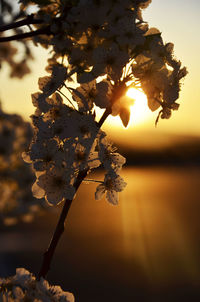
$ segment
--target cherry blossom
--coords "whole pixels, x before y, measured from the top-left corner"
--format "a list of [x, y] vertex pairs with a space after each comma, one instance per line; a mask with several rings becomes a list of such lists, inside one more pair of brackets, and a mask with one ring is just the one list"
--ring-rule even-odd
[[[63, 1], [41, 0], [19, 0], [23, 13], [12, 24], [4, 26], [5, 20], [0, 16], [5, 32], [9, 29], [14, 29], [14, 36], [5, 36], [3, 29], [0, 38], [1, 43], [19, 39], [24, 41], [28, 38], [32, 38], [33, 43], [45, 48], [50, 52], [46, 69], [49, 74], [39, 78], [38, 83], [39, 92], [32, 93], [32, 102], [35, 108], [35, 113], [31, 116], [33, 128], [33, 137], [28, 150], [24, 149], [22, 155], [25, 162], [32, 164], [36, 179], [32, 187], [33, 194], [37, 199], [44, 198], [51, 205], [56, 205], [63, 202], [65, 207], [70, 205], [80, 185], [92, 171], [100, 166], [105, 170], [104, 181], [90, 180], [101, 183], [96, 188], [95, 199], [99, 200], [105, 195], [107, 201], [114, 205], [118, 204], [119, 192], [124, 190], [126, 183], [120, 175], [121, 169], [126, 160], [116, 150], [106, 137], [106, 133], [101, 129], [105, 120], [111, 115], [120, 117], [125, 128], [128, 124], [130, 117], [130, 107], [132, 102], [126, 94], [130, 87], [142, 89], [147, 96], [149, 109], [154, 112], [159, 109], [156, 125], [159, 119], [169, 119], [173, 111], [179, 108], [178, 100], [181, 88], [181, 81], [187, 75], [187, 70], [174, 55], [172, 42], [164, 43], [160, 31], [156, 28], [151, 28], [142, 16], [142, 10], [148, 7], [152, 0], [100, 0], [96, 1], [88, 0]], [[36, 301], [74, 301], [73, 296], [56, 287], [52, 288], [45, 280], [36, 281], [32, 274], [20, 268], [15, 277], [1, 281], [3, 288], [10, 289], [2, 292], [2, 299], [10, 301], [31, 300]], [[20, 144], [24, 142], [19, 135], [24, 131], [22, 127], [15, 126], [4, 118], [4, 123], [0, 127], [0, 135], [2, 139], [0, 143], [0, 156], [3, 160], [0, 166], [0, 170], [5, 171], [15, 160], [13, 153], [16, 149], [21, 152]], [[22, 41], [26, 55], [22, 57], [19, 63], [14, 60], [16, 50], [10, 43], [4, 44], [4, 48], [0, 49], [0, 64], [2, 61], [1, 55], [7, 51], [4, 61], [11, 66], [11, 77], [21, 77], [30, 72], [26, 59], [32, 59], [27, 42]], [[59, 220], [54, 237], [44, 258], [49, 266], [55, 249], [54, 242], [58, 242], [59, 237], [62, 233], [64, 220]], [[6, 181], [5, 189], [2, 195], [4, 200], [13, 198], [17, 190], [17, 178]], [[31, 5], [37, 6], [36, 12], [23, 19]], [[46, 265], [42, 265], [39, 277], [45, 277], [47, 272]], [[100, 118], [96, 115], [97, 106], [105, 111]], [[30, 288], [30, 283], [34, 284], [35, 292]], [[26, 32], [21, 25], [29, 26]], [[13, 190], [9, 194], [8, 183]], [[50, 250], [51, 257], [47, 257]], [[20, 35], [15, 35], [18, 30]]]
[[64, 198], [69, 199], [73, 199], [75, 191], [74, 187], [70, 184], [71, 178], [71, 174], [65, 169], [61, 169], [53, 168], [45, 171], [45, 173], [41, 174], [36, 181], [37, 185], [42, 188], [45, 193], [45, 197], [48, 202], [53, 205], [60, 203]]
[[98, 200], [102, 198], [105, 193], [106, 195], [106, 200], [110, 203], [117, 206], [119, 198], [118, 193], [119, 192], [120, 192], [125, 188], [126, 184], [121, 176], [120, 176], [116, 174], [106, 174], [103, 183], [97, 186], [95, 194], [95, 199]]
[[75, 302], [74, 297], [72, 293], [68, 292], [62, 290], [60, 286], [53, 286], [48, 283], [48, 281], [42, 278], [38, 282], [35, 276], [27, 270], [23, 268], [16, 268], [16, 275], [6, 278], [0, 279], [0, 301], [18, 302], [22, 301], [45, 302], [43, 301], [50, 302], [57, 302], [61, 301], [66, 302]]

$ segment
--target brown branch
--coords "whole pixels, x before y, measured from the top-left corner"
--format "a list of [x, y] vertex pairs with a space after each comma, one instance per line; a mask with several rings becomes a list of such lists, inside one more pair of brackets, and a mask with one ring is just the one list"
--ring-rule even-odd
[[[44, 252], [42, 265], [39, 273], [38, 278], [39, 280], [41, 277], [45, 278], [50, 268], [51, 262], [56, 248], [62, 234], [63, 234], [65, 227], [65, 221], [70, 208], [72, 203], [72, 200], [67, 199], [64, 204], [63, 208], [54, 233], [49, 246], [46, 252], [45, 253]], [[76, 192], [84, 179], [87, 175], [87, 174], [89, 170], [88, 167], [86, 170], [80, 171], [78, 175], [74, 185], [75, 191]], [[105, 111], [97, 125], [99, 129], [100, 129], [105, 120], [111, 112], [111, 108], [109, 108], [105, 110]]]
[[[42, 276], [44, 279], [47, 273], [48, 273], [53, 256], [59, 240], [61, 236], [64, 231], [65, 225], [65, 220], [66, 218], [72, 203], [72, 200], [67, 199], [64, 204], [59, 220], [49, 246], [47, 250], [44, 254], [43, 257], [43, 262], [38, 276], [39, 280]], [[88, 168], [83, 171], [79, 172], [77, 179], [74, 185], [75, 189], [75, 191], [77, 191], [80, 185], [86, 176], [88, 172]]]
[[104, 112], [100, 120], [97, 124], [98, 128], [100, 129], [107, 117], [111, 114], [112, 110], [111, 108], [107, 108]]
[[46, 275], [50, 268], [50, 265], [56, 248], [59, 240], [61, 236], [64, 231], [64, 227], [65, 219], [66, 217], [72, 202], [72, 200], [66, 200], [63, 207], [60, 217], [53, 236], [51, 240], [50, 244], [47, 250], [44, 254], [43, 257], [43, 262], [38, 276], [39, 280], [42, 276], [44, 279]]
[[8, 42], [16, 40], [19, 40], [31, 37], [37, 36], [43, 34], [49, 35], [52, 34], [50, 30], [50, 27], [48, 26], [37, 30], [25, 33], [15, 35], [6, 37], [0, 37], [0, 43], [3, 42]]
[[34, 19], [34, 15], [32, 14], [26, 18], [22, 20], [18, 21], [8, 24], [4, 25], [0, 27], [0, 32], [1, 32], [12, 29], [27, 25], [36, 24], [40, 24], [45, 22], [41, 19]]

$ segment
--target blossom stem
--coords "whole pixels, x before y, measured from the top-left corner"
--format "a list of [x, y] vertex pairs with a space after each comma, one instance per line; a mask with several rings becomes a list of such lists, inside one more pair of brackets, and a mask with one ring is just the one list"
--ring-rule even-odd
[[58, 89], [57, 90], [58, 92], [67, 99], [67, 101], [71, 104], [73, 108], [77, 111], [77, 110], [74, 105], [68, 97]]
[[[45, 253], [44, 252], [42, 265], [39, 273], [38, 278], [39, 280], [41, 277], [45, 278], [50, 268], [51, 262], [56, 248], [60, 238], [64, 231], [65, 227], [65, 221], [70, 208], [73, 200], [66, 199], [68, 200], [65, 200], [63, 208], [61, 213], [55, 230], [49, 246], [46, 252]], [[74, 184], [75, 191], [76, 193], [78, 189], [81, 184], [87, 175], [88, 174], [89, 168], [87, 168], [86, 170], [80, 171]], [[97, 125], [99, 129], [100, 129], [102, 125], [111, 112], [111, 108], [107, 108], [101, 118]]]
[[102, 184], [103, 182], [104, 181], [100, 181], [91, 179], [84, 179], [84, 182], [91, 182], [98, 183]]

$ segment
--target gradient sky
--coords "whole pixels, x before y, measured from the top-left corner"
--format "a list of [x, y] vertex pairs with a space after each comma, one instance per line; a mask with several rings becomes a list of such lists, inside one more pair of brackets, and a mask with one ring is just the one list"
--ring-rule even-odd
[[[135, 125], [133, 117], [128, 129], [125, 129], [120, 125], [113, 127], [113, 119], [108, 119], [105, 129], [116, 137], [121, 136], [127, 140], [136, 135], [140, 136], [140, 133], [149, 133], [164, 136], [166, 133], [188, 135], [200, 135], [200, 124], [199, 120], [200, 108], [200, 88], [199, 78], [200, 62], [199, 58], [200, 48], [200, 36], [199, 32], [200, 24], [200, 0], [194, 0], [186, 1], [178, 0], [152, 0], [152, 2], [143, 14], [144, 20], [148, 22], [151, 27], [156, 27], [161, 31], [164, 42], [173, 42], [175, 45], [175, 56], [182, 61], [183, 66], [186, 66], [189, 72], [183, 83], [179, 101], [181, 106], [178, 111], [174, 112], [170, 120], [160, 120], [156, 129], [154, 123], [158, 112], [153, 114], [141, 124]], [[7, 78], [8, 71], [5, 67], [0, 74], [0, 97], [3, 103], [3, 107], [6, 111], [20, 113], [27, 119], [33, 112], [30, 95], [32, 93], [38, 91], [37, 84], [38, 77], [45, 75], [44, 68], [46, 64], [46, 50], [35, 48], [36, 61], [31, 62], [33, 73], [27, 76], [21, 81], [15, 80], [11, 80]]]

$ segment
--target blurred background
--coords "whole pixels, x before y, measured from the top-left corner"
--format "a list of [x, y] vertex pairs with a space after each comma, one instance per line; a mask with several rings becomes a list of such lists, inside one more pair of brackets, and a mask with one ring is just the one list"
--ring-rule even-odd
[[[127, 164], [121, 173], [128, 185], [120, 195], [119, 205], [115, 207], [104, 201], [94, 201], [95, 184], [82, 184], [67, 219], [66, 230], [59, 243], [48, 278], [51, 283], [61, 285], [63, 289], [74, 292], [77, 301], [83, 302], [118, 301], [155, 302], [200, 301], [200, 221], [199, 217], [200, 203], [200, 125], [199, 120], [200, 106], [199, 73], [200, 67], [199, 54], [200, 50], [199, 27], [200, 2], [196, 0], [187, 1], [175, 0], [162, 1], [154, 0], [144, 12], [143, 17], [152, 27], [156, 27], [161, 31], [164, 42], [173, 42], [175, 46], [175, 54], [187, 68], [189, 73], [183, 83], [179, 101], [180, 109], [174, 112], [170, 120], [160, 120], [155, 129], [155, 122], [158, 112], [152, 113], [145, 109], [145, 114], [133, 109], [130, 123], [128, 129], [123, 128], [120, 121], [110, 117], [103, 128], [118, 148], [119, 152], [127, 158]], [[60, 207], [56, 211], [38, 215], [34, 221], [28, 224], [21, 223], [8, 227], [1, 225], [0, 242], [0, 276], [15, 274], [15, 267], [25, 267], [37, 275], [42, 259], [42, 254], [47, 247], [57, 221]], [[8, 79], [9, 68], [3, 68], [0, 73], [0, 96], [5, 112], [21, 114], [27, 122], [34, 110], [31, 101], [30, 95], [38, 90], [37, 83], [38, 77], [44, 76], [47, 56], [47, 51], [35, 46], [34, 51], [35, 60], [29, 63], [33, 72], [21, 80]], [[103, 178], [100, 170], [94, 177], [98, 179]]]

